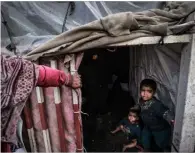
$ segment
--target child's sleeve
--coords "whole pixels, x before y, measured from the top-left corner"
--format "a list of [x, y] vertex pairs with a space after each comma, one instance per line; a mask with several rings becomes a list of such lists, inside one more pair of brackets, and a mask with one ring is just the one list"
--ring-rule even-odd
[[118, 123], [118, 126], [127, 124], [125, 123], [125, 119], [124, 119], [122, 120]]
[[136, 140], [141, 141], [141, 128], [139, 124], [139, 127], [137, 129], [137, 134], [136, 132], [137, 138], [138, 139]]
[[171, 121], [174, 120], [174, 115], [172, 111], [166, 107], [163, 105], [165, 104], [163, 104], [159, 101], [155, 103], [154, 108], [155, 111], [158, 116], [164, 118], [170, 125], [171, 123]]
[[136, 141], [140, 143], [141, 141], [141, 130], [140, 126], [138, 127], [134, 130], [131, 130], [135, 132], [133, 133], [131, 133], [129, 137], [131, 140], [136, 139], [134, 140], [138, 140]]

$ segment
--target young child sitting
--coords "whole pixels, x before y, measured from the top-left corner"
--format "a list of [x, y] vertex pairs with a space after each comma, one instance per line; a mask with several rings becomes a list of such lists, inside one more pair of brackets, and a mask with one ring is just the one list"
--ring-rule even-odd
[[[139, 102], [139, 105], [141, 109], [141, 114], [140, 114], [144, 127], [142, 134], [142, 143], [144, 147], [144, 150], [149, 151], [150, 151], [152, 146], [156, 144], [158, 149], [156, 150], [157, 152], [164, 151], [170, 147], [171, 130], [171, 126], [174, 122], [174, 116], [170, 110], [163, 105], [163, 103], [156, 99], [154, 96], [157, 86], [155, 81], [150, 79], [146, 79], [141, 82], [140, 87], [140, 94], [141, 98]], [[154, 143], [153, 145], [152, 142], [153, 139]]]
[[129, 113], [127, 118], [120, 121], [119, 126], [113, 131], [110, 132], [113, 134], [114, 134], [118, 132], [119, 131], [121, 131], [123, 134], [124, 139], [123, 140], [119, 138], [120, 143], [123, 144], [123, 152], [135, 152], [142, 151], [142, 148], [140, 144], [141, 138], [141, 128], [139, 122], [139, 118], [140, 108], [138, 107], [134, 107], [130, 109]]

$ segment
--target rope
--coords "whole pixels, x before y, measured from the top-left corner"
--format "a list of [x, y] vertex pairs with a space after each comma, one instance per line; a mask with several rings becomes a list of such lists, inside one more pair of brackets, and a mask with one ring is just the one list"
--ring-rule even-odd
[[69, 16], [70, 15], [73, 13], [73, 12], [75, 8], [75, 3], [73, 2], [69, 2], [69, 4], [64, 18], [62, 29], [62, 33], [63, 33], [65, 28], [66, 22], [68, 16], [69, 8], [71, 8]]
[[115, 52], [117, 49], [118, 48], [113, 48], [113, 50], [111, 49], [106, 49], [111, 52]]
[[85, 113], [81, 111], [73, 112], [76, 114], [81, 114], [79, 113], [89, 116], [89, 114], [87, 113]]
[[84, 152], [87, 152], [86, 148], [84, 146], [82, 149], [78, 149], [78, 148], [75, 150], [82, 151], [84, 150]]
[[3, 12], [1, 9], [1, 14], [3, 21], [2, 22], [6, 28], [8, 35], [8, 36], [10, 40], [11, 44], [10, 44], [5, 48], [8, 49], [10, 51], [12, 51], [13, 49], [13, 51], [16, 56], [16, 48], [17, 50], [15, 43], [14, 45], [13, 40], [11, 34], [10, 29], [8, 25], [6, 19], [5, 21], [5, 17]]
[[68, 14], [68, 13], [70, 6], [70, 2], [69, 4], [64, 18], [62, 29], [62, 34], [64, 31], [66, 22]]
[[77, 72], [77, 70], [72, 70], [69, 72]]
[[172, 143], [172, 145], [175, 151], [178, 152], [179, 152], [175, 145]]
[[79, 149], [79, 148], [76, 149], [79, 151], [83, 151], [84, 148]]
[[84, 147], [83, 146], [84, 152], [87, 152], [86, 148]]

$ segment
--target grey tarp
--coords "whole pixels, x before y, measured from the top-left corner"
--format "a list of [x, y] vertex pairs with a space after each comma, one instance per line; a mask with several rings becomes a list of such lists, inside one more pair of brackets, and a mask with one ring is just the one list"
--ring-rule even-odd
[[179, 76], [180, 71], [180, 67], [181, 53], [185, 44], [170, 44], [168, 45], [158, 45], [138, 46], [134, 46], [129, 48], [130, 52], [130, 56], [129, 75], [130, 73], [129, 80], [129, 87], [131, 95], [133, 96], [136, 101], [136, 103], [139, 98], [139, 85], [142, 80], [146, 78], [150, 78], [156, 81], [158, 85], [157, 87], [157, 91], [155, 96], [162, 101], [163, 104], [173, 111], [175, 111], [176, 102]]
[[47, 42], [43, 45], [37, 48], [23, 57], [31, 60], [35, 60], [42, 56], [47, 56], [63, 54], [68, 53], [73, 53], [93, 48], [102, 47], [112, 44], [126, 41], [141, 37], [149, 36], [158, 35], [164, 36], [174, 34], [179, 34], [188, 30], [194, 25], [194, 21], [190, 21], [186, 23], [186, 19], [191, 13], [195, 11], [195, 2], [169, 2], [163, 10], [157, 9], [153, 9], [146, 11], [133, 13], [131, 12], [127, 12], [110, 15], [99, 20], [94, 21], [90, 23], [79, 27], [61, 34], [57, 36], [53, 39]]
[[[96, 20], [111, 14], [130, 11], [134, 12], [138, 12], [150, 9], [161, 8], [166, 3], [157, 1], [155, 2], [140, 2], [116, 1], [112, 2], [106, 1], [79, 1], [69, 2], [65, 1], [61, 2], [57, 2], [47, 1], [43, 2], [35, 1], [23, 1], [19, 2], [11, 1], [7, 2], [1, 2], [1, 12], [4, 16], [12, 36], [13, 42], [16, 46], [16, 51], [17, 55], [23, 55], [49, 40], [57, 35], [62, 33], [62, 29], [64, 28], [64, 31], [68, 31], [80, 26]], [[5, 26], [2, 21], [1, 26], [1, 47], [4, 48], [10, 44], [10, 40], [8, 36], [7, 30]], [[73, 2], [75, 6], [73, 10], [68, 7]], [[68, 11], [68, 15], [65, 21], [65, 16]]]

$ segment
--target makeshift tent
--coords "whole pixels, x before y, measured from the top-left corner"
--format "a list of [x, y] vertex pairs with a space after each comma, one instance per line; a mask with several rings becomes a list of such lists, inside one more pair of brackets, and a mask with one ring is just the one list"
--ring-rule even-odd
[[[56, 60], [58, 63], [58, 69], [69, 70], [68, 65], [70, 61], [74, 62], [74, 56], [68, 54], [86, 51], [95, 48], [125, 47], [133, 45], [137, 47], [130, 47], [130, 84], [131, 92], [136, 100], [138, 97], [138, 85], [141, 79], [148, 77], [153, 78], [159, 85], [157, 96], [173, 111], [177, 101], [181, 105], [177, 107], [176, 116], [176, 128], [174, 134], [174, 149], [181, 151], [192, 151], [194, 146], [189, 142], [194, 140], [184, 130], [192, 131], [189, 134], [193, 133], [194, 127], [188, 128], [192, 125], [194, 117], [188, 118], [190, 124], [187, 128], [185, 120], [182, 125], [178, 122], [180, 114], [184, 112], [184, 116], [193, 115], [192, 109], [193, 93], [188, 93], [181, 96], [186, 97], [182, 100], [178, 94], [182, 91], [181, 86], [181, 80], [182, 76], [180, 75], [179, 88], [178, 86], [179, 74], [186, 70], [180, 65], [180, 60], [186, 62], [186, 67], [189, 71], [189, 76], [185, 76], [185, 81], [192, 76], [192, 80], [186, 83], [184, 88], [189, 89], [194, 83], [191, 68], [189, 69], [188, 64], [193, 64], [193, 60], [191, 52], [193, 47], [194, 36], [190, 34], [193, 32], [195, 3], [191, 2], [171, 2], [161, 9], [155, 9], [139, 12], [126, 12], [110, 15], [102, 18], [98, 16], [98, 20], [89, 23], [85, 25], [79, 25], [79, 27], [72, 29], [55, 37], [46, 37], [47, 39], [52, 38], [52, 39], [40, 46], [25, 54], [28, 49], [25, 45], [24, 58], [34, 61], [40, 58], [40, 62], [49, 65], [49, 60]], [[32, 137], [31, 142], [31, 149], [34, 151], [60, 151], [60, 142], [58, 134], [57, 118], [56, 113], [48, 113], [46, 118], [40, 118], [40, 112], [37, 107], [37, 103], [47, 103], [45, 105], [47, 112], [52, 112], [55, 107], [54, 103], [56, 96], [62, 103], [62, 113], [66, 123], [65, 134], [68, 151], [79, 151], [83, 149], [82, 144], [82, 137], [78, 137], [79, 133], [82, 129], [80, 125], [75, 135], [74, 125], [74, 120], [81, 124], [81, 122], [75, 114], [80, 114], [81, 108], [81, 96], [74, 104], [79, 103], [79, 109], [73, 111], [72, 96], [75, 97], [75, 92], [71, 96], [71, 90], [66, 87], [61, 87], [61, 101], [58, 97], [59, 91], [52, 88], [44, 89], [44, 94], [50, 96], [45, 96], [45, 101], [43, 100], [42, 89], [36, 87], [36, 93], [33, 92], [31, 101], [34, 126], [29, 129], [29, 136]], [[161, 38], [156, 36], [167, 36], [164, 40], [165, 43], [177, 43], [178, 50], [174, 45], [162, 46], [156, 45]], [[23, 36], [15, 38], [22, 44], [29, 40], [32, 42], [37, 36], [31, 37], [29, 34], [25, 40]], [[185, 109], [180, 112], [178, 111], [188, 99], [191, 99], [191, 103], [188, 103], [191, 108], [188, 114]], [[26, 5], [4, 3], [4, 7], [10, 8], [14, 12], [13, 8], [19, 5], [24, 6]], [[76, 69], [78, 67], [83, 55], [79, 54], [76, 61]], [[39, 6], [35, 3], [32, 3], [36, 9], [27, 14], [33, 16]], [[47, 118], [47, 127], [42, 127], [41, 124]], [[76, 72], [72, 64], [71, 69], [72, 73]], [[184, 61], [188, 58], [184, 55], [189, 55], [190, 61]], [[148, 44], [156, 44], [152, 46], [142, 46]], [[183, 142], [185, 137], [188, 137], [188, 141]], [[184, 43], [192, 44], [191, 46], [187, 45], [188, 49]], [[85, 3], [90, 9], [90, 3]], [[28, 31], [28, 27], [23, 26], [26, 31]], [[22, 21], [24, 19], [17, 20], [18, 18], [14, 22]], [[135, 7], [131, 2], [127, 4]], [[33, 128], [35, 129], [35, 136], [33, 135]], [[94, 9], [92, 14], [97, 15]], [[183, 49], [188, 50], [185, 54]], [[41, 36], [40, 39], [46, 38]], [[76, 117], [73, 121], [74, 114]], [[104, 9], [108, 11], [106, 6]], [[37, 10], [43, 11], [41, 8]], [[103, 6], [104, 3], [99, 3]], [[38, 33], [41, 31], [37, 29]], [[183, 34], [188, 34], [190, 35], [181, 35]], [[179, 35], [177, 36], [170, 36], [172, 35]], [[141, 48], [137, 46], [142, 45]]]

